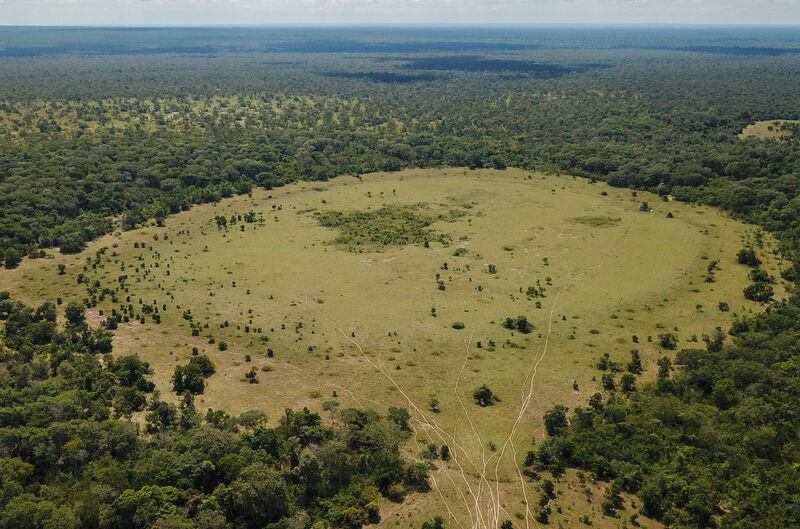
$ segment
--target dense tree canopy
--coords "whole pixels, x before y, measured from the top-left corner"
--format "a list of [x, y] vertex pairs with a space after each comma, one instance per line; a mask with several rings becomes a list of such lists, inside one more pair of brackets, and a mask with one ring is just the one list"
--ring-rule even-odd
[[[3, 293], [1, 319], [5, 321], [0, 360], [5, 368], [0, 385], [0, 528], [64, 528], [245, 527], [250, 528], [285, 527], [291, 516], [354, 529], [379, 517], [377, 501], [383, 493], [399, 501], [407, 491], [427, 489], [427, 469], [401, 459], [398, 444], [408, 436], [408, 411], [391, 407], [387, 419], [372, 411], [345, 409], [335, 427], [323, 425], [321, 417], [306, 409], [296, 412], [289, 410], [270, 428], [262, 411], [247, 412], [238, 417], [210, 410], [204, 418], [188, 401], [178, 407], [161, 400], [149, 378], [151, 367], [134, 355], [115, 357], [94, 350], [93, 331], [86, 326], [81, 305], [66, 305], [67, 325], [57, 328], [55, 306], [47, 302], [34, 311]], [[192, 356], [189, 363], [176, 370], [176, 391], [197, 392], [191, 381], [196, 374], [200, 387], [215, 368], [206, 356]], [[125, 418], [139, 412], [145, 416], [145, 432]]]

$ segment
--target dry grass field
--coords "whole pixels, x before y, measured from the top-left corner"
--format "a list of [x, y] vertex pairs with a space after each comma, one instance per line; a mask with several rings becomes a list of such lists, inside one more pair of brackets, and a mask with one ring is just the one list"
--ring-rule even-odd
[[[384, 508], [382, 526], [410, 527], [435, 514], [453, 514], [448, 527], [497, 527], [506, 518], [525, 528], [537, 525], [530, 515], [541, 490], [521, 473], [519, 466], [533, 442], [543, 436], [541, 415], [555, 403], [578, 406], [600, 387], [596, 361], [606, 352], [618, 362], [627, 362], [631, 349], [638, 348], [645, 364], [644, 381], [654, 375], [656, 358], [672, 352], [660, 349], [658, 335], [672, 331], [678, 338], [678, 347], [703, 346], [700, 336], [762, 306], [744, 299], [748, 269], [736, 263], [737, 250], [754, 243], [767, 271], [777, 277], [780, 264], [772, 252], [772, 239], [709, 208], [695, 207], [584, 180], [509, 169], [505, 171], [446, 169], [346, 177], [323, 183], [299, 183], [199, 206], [167, 219], [163, 228], [153, 225], [104, 237], [79, 255], [24, 261], [17, 270], [0, 272], [0, 288], [31, 304], [46, 299], [83, 300], [92, 285], [99, 303], [88, 314], [95, 325], [120, 305], [132, 305], [137, 316], [146, 304], [158, 309], [159, 324], [150, 313], [115, 330], [115, 354], [137, 353], [154, 367], [156, 385], [168, 399], [174, 366], [186, 363], [194, 347], [214, 360], [218, 368], [196, 406], [237, 412], [258, 407], [266, 410], [273, 424], [288, 406], [321, 410], [323, 402], [335, 399], [344, 407], [408, 407], [416, 436], [406, 448], [411, 456], [431, 442], [448, 445], [455, 457], [432, 472], [433, 491]], [[601, 518], [602, 488], [571, 473], [560, 481], [551, 526], [576, 527], [582, 514], [590, 514], [596, 527], [620, 527], [627, 518]], [[368, 221], [357, 234], [319, 224], [335, 212], [361, 212]], [[486, 383], [501, 400], [485, 409], [473, 403], [472, 389]], [[528, 335], [502, 327], [504, 319], [525, 315], [534, 328]], [[410, 225], [422, 221], [410, 244], [384, 244], [369, 237], [396, 242]], [[254, 366], [259, 383], [250, 385], [243, 377]], [[719, 262], [712, 282], [705, 281], [713, 261]], [[429, 400], [438, 399], [438, 413], [430, 410]], [[719, 302], [729, 303], [730, 312], [719, 311]], [[66, 264], [66, 274], [58, 275], [57, 264]], [[646, 200], [652, 211], [639, 211]], [[77, 283], [81, 273], [89, 283]]]
[[786, 124], [795, 124], [800, 122], [796, 120], [785, 120], [779, 119], [775, 120], [760, 121], [748, 126], [740, 133], [739, 138], [744, 139], [749, 137], [753, 137], [761, 139], [775, 139], [780, 140], [792, 135], [792, 131], [782, 130], [782, 126]]

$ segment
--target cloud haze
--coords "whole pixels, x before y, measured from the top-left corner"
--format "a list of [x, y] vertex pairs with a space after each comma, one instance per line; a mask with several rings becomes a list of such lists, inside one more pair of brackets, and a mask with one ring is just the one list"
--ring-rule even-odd
[[220, 24], [353, 23], [423, 23], [438, 24], [461, 23], [633, 23], [760, 24], [800, 24], [800, 0], [0, 0], [0, 24], [85, 25], [197, 25]]

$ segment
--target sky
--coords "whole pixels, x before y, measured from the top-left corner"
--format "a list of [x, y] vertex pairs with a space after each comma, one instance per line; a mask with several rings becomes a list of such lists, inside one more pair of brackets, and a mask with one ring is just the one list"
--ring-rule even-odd
[[327, 24], [550, 24], [557, 23], [580, 24], [627, 24], [646, 23], [671, 24], [800, 24], [800, 0], [0, 0], [0, 25], [116, 25], [127, 26]]

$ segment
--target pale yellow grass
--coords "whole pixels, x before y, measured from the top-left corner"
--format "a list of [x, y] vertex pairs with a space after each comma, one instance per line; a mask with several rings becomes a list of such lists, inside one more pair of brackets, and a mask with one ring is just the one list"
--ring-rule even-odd
[[749, 137], [753, 137], [761, 139], [775, 139], [780, 140], [792, 136], [791, 131], [782, 130], [781, 127], [786, 124], [793, 124], [800, 123], [800, 120], [788, 120], [779, 119], [773, 120], [760, 121], [745, 127], [739, 135], [739, 139], [744, 139]]

